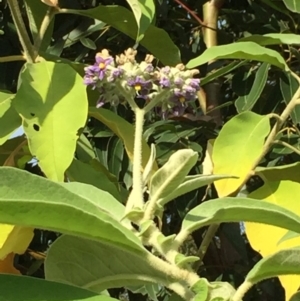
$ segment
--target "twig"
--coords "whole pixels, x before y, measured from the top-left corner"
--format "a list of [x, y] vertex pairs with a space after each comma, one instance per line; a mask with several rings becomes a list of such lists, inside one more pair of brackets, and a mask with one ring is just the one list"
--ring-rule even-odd
[[173, 0], [176, 2], [186, 10], [197, 22], [203, 26], [205, 26], [205, 24], [199, 17], [196, 13], [183, 3], [179, 0]]
[[22, 55], [14, 55], [10, 56], [0, 57], [0, 63], [10, 62], [17, 61], [22, 61], [26, 60], [26, 57]]
[[20, 9], [19, 5], [18, 0], [8, 0], [8, 4], [10, 9], [13, 20], [15, 24], [20, 41], [22, 47], [24, 51], [25, 57], [28, 62], [32, 63], [34, 62], [36, 57], [35, 50], [31, 42], [24, 23]]
[[278, 144], [286, 147], [290, 149], [297, 154], [300, 155], [300, 150], [294, 147], [288, 143], [280, 140], [274, 140], [273, 142], [274, 144]]

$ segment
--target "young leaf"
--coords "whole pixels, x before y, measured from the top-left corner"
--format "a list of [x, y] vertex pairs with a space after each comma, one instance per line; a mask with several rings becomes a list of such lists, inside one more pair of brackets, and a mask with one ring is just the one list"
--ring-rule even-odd
[[219, 197], [227, 196], [235, 191], [241, 185], [251, 169], [255, 161], [261, 153], [265, 139], [270, 130], [269, 119], [267, 116], [262, 116], [249, 111], [247, 111], [236, 116], [226, 123], [215, 140], [212, 157], [214, 166], [214, 174], [225, 174], [238, 177], [238, 179], [229, 179], [221, 180], [215, 183], [215, 186], [218, 192]]
[[230, 176], [224, 175], [195, 175], [193, 176], [186, 176], [183, 182], [175, 189], [169, 194], [162, 198], [158, 200], [158, 204], [162, 206], [173, 200], [181, 195], [185, 194], [189, 192], [204, 186], [206, 186], [216, 181], [223, 179], [230, 178], [235, 178]]
[[90, 291], [80, 288], [69, 285], [26, 276], [20, 276], [0, 274], [0, 285], [1, 297], [3, 300], [18, 301], [20, 300], [20, 295], [23, 301], [41, 301], [39, 300], [48, 301], [116, 301], [118, 300], [104, 295], [99, 295]]
[[288, 229], [300, 233], [300, 216], [280, 206], [270, 203], [248, 198], [240, 198], [229, 197], [225, 198], [215, 199], [203, 203], [197, 206], [187, 213], [182, 224], [182, 230], [189, 233], [208, 225], [229, 222], [249, 221], [254, 222], [267, 224]]
[[[252, 248], [260, 252], [263, 257], [271, 255], [280, 250], [298, 246], [300, 245], [300, 237], [295, 237], [295, 238], [283, 241], [279, 245], [278, 242], [286, 233], [286, 228], [294, 232], [299, 233], [299, 230], [295, 229], [294, 230], [283, 226], [279, 229], [279, 225], [265, 225], [254, 223], [250, 223], [246, 222], [245, 225], [247, 236]], [[262, 200], [260, 201], [270, 205], [276, 204], [286, 209], [281, 210], [288, 210], [300, 216], [300, 210], [297, 196], [300, 194], [300, 183], [283, 180], [280, 181], [274, 182], [265, 181], [264, 185], [249, 195], [249, 197]], [[298, 289], [300, 281], [300, 276], [280, 276], [279, 278], [286, 292], [286, 301]]]
[[22, 117], [24, 130], [28, 138], [28, 142], [31, 153], [39, 159], [39, 165], [48, 178], [57, 181], [64, 181], [64, 173], [71, 163], [73, 159], [76, 146], [76, 141], [78, 137], [77, 131], [84, 126], [87, 118], [88, 100], [87, 102], [86, 90], [82, 83], [82, 78], [69, 65], [49, 62], [43, 62], [36, 64], [31, 64], [27, 63], [21, 75], [21, 84], [13, 102], [17, 111]]
[[165, 273], [156, 269], [148, 263], [147, 256], [153, 257], [150, 253], [146, 256], [132, 253], [122, 250], [110, 245], [105, 245], [102, 243], [72, 236], [64, 235], [56, 240], [51, 246], [47, 255], [45, 262], [45, 275], [47, 280], [62, 282], [89, 289], [90, 290], [99, 293], [105, 289], [117, 287], [130, 286], [135, 286], [152, 283], [157, 283], [167, 285], [172, 279], [167, 280]]
[[19, 127], [20, 127], [22, 121], [20, 117], [13, 106], [11, 105], [14, 94], [3, 92], [0, 91], [0, 145], [4, 144], [12, 133]]
[[265, 86], [268, 76], [268, 72], [270, 65], [266, 63], [263, 63], [259, 68], [256, 73], [255, 75], [255, 79], [252, 87], [248, 95], [244, 95], [239, 97], [235, 102], [235, 106], [236, 106], [238, 112], [240, 113], [244, 111], [250, 110], [252, 109], [259, 98]]
[[[50, 230], [100, 241], [134, 253], [144, 253], [145, 251], [138, 238], [128, 229], [120, 224], [108, 211], [115, 206], [120, 206], [120, 203], [105, 191], [97, 190], [97, 197], [91, 198], [91, 194], [82, 197], [84, 184], [80, 184], [77, 191], [81, 191], [79, 195], [66, 188], [70, 183], [57, 183], [42, 177], [31, 174], [25, 171], [7, 167], [2, 167], [0, 170], [0, 223], [14, 224]], [[75, 186], [77, 183], [72, 183], [70, 187]], [[86, 191], [92, 187], [87, 186]]]
[[143, 39], [145, 33], [151, 24], [152, 21], [155, 14], [155, 5], [153, 1], [153, 0], [142, 1], [136, 0], [127, 0], [127, 2], [130, 6], [132, 10], [136, 20], [138, 27], [138, 31], [136, 41], [137, 39], [137, 43]]
[[150, 198], [154, 198], [157, 200], [163, 198], [167, 196], [171, 193], [182, 183], [192, 167], [196, 164], [198, 157], [197, 153], [190, 149], [182, 149], [184, 150], [179, 150], [170, 157], [166, 164], [162, 166], [159, 170], [155, 172], [150, 181], [149, 190]]
[[277, 52], [273, 50], [265, 48], [253, 42], [240, 42], [226, 45], [214, 46], [204, 51], [204, 53], [198, 57], [191, 60], [187, 65], [188, 68], [194, 68], [198, 66], [202, 65], [210, 61], [218, 59], [232, 59], [253, 60], [258, 61], [265, 62], [278, 67], [285, 70], [289, 70], [288, 66], [286, 65], [285, 61], [281, 55]]
[[[134, 135], [134, 127], [124, 119], [110, 111], [102, 108], [99, 109], [95, 108], [89, 108], [89, 116], [90, 116], [102, 122], [108, 127], [123, 141], [127, 154], [131, 161], [133, 161]], [[142, 150], [142, 165], [145, 169], [149, 158], [151, 154], [150, 148], [143, 138], [142, 145], [143, 149]], [[157, 170], [157, 165], [154, 161], [153, 168], [155, 170]]]
[[294, 12], [296, 13], [300, 13], [300, 2], [296, 0], [283, 0], [284, 3], [289, 10]]
[[258, 282], [269, 278], [276, 277], [282, 275], [300, 275], [300, 247], [296, 247], [289, 249], [281, 250], [260, 260], [251, 270], [246, 277], [245, 281], [247, 281], [254, 284]]
[[[86, 10], [76, 10], [68, 9], [64, 11], [62, 9], [60, 12], [75, 14], [85, 16], [94, 19], [102, 21], [134, 39], [136, 39], [138, 30], [134, 15], [127, 9], [121, 6], [112, 5], [108, 6], [101, 5], [95, 8]], [[173, 66], [181, 62], [180, 51], [165, 31], [152, 25], [150, 25], [145, 33], [144, 37], [139, 43], [144, 47], [164, 64]], [[145, 1], [138, 1], [141, 3], [145, 3]], [[152, 11], [148, 14], [153, 15]]]

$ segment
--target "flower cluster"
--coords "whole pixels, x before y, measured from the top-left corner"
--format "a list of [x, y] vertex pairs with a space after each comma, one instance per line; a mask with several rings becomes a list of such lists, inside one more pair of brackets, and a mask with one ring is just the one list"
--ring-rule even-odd
[[147, 55], [144, 61], [137, 63], [135, 58], [137, 51], [130, 48], [122, 54], [114, 59], [105, 49], [96, 55], [95, 64], [85, 68], [84, 83], [99, 91], [100, 95], [97, 106], [99, 107], [108, 102], [114, 105], [126, 102], [128, 97], [137, 98], [143, 98], [148, 103], [159, 99], [156, 106], [160, 108], [164, 116], [169, 113], [173, 115], [182, 115], [190, 102], [194, 101], [197, 97], [197, 92], [200, 88], [200, 79], [192, 78], [195, 74], [199, 73], [198, 70], [186, 70], [184, 65], [180, 64], [175, 67], [166, 67], [160, 68], [154, 67], [152, 63], [154, 58], [152, 55]]

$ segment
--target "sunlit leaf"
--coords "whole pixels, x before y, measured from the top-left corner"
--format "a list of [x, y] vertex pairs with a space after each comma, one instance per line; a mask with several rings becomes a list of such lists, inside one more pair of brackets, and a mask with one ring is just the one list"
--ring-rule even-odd
[[265, 138], [270, 130], [269, 120], [267, 116], [262, 116], [249, 111], [248, 112], [244, 112], [234, 117], [225, 124], [215, 141], [212, 156], [214, 167], [214, 174], [220, 175], [225, 174], [238, 177], [240, 179], [228, 179], [217, 181], [215, 184], [219, 197], [227, 196], [235, 191], [242, 184], [262, 151]]
[[272, 45], [285, 44], [289, 44], [287, 45], [294, 44], [300, 44], [300, 39], [299, 35], [290, 33], [269, 33], [271, 34], [259, 35], [253, 35], [246, 37], [242, 38], [236, 42], [244, 42], [249, 41], [254, 42], [262, 46]]
[[39, 165], [48, 178], [58, 181], [64, 181], [64, 173], [71, 163], [73, 159], [76, 146], [76, 141], [78, 137], [78, 130], [84, 126], [87, 119], [87, 114], [88, 104], [85, 87], [82, 83], [82, 78], [68, 65], [49, 62], [43, 62], [36, 64], [31, 64], [27, 63], [25, 68], [21, 74], [21, 85], [13, 102], [18, 112], [22, 117], [24, 130], [28, 138], [28, 142], [31, 153], [39, 159]]
[[288, 9], [291, 11], [298, 13], [300, 13], [300, 2], [296, 0], [283, 0], [283, 1]]

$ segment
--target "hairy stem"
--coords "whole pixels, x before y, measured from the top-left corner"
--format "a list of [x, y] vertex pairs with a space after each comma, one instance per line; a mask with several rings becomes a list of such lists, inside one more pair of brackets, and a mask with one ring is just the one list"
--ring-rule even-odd
[[133, 166], [133, 188], [126, 205], [126, 214], [134, 207], [143, 208], [144, 203], [143, 192], [142, 164], [142, 142], [143, 128], [145, 111], [137, 107], [134, 110], [136, 120], [135, 121], [135, 132], [134, 143]]
[[33, 63], [35, 60], [36, 56], [36, 52], [31, 42], [24, 23], [21, 13], [19, 5], [18, 0], [8, 0], [8, 3], [14, 23], [16, 27], [22, 48], [23, 48], [25, 57], [28, 62]]
[[245, 283], [244, 281], [237, 290], [232, 298], [232, 301], [242, 301], [242, 299], [244, 296], [249, 290], [252, 286], [253, 284], [249, 282], [245, 281]]
[[45, 34], [53, 18], [58, 10], [56, 7], [49, 7], [46, 13], [42, 22], [38, 33], [36, 37], [34, 42], [34, 46], [37, 52], [39, 51], [42, 42]]

